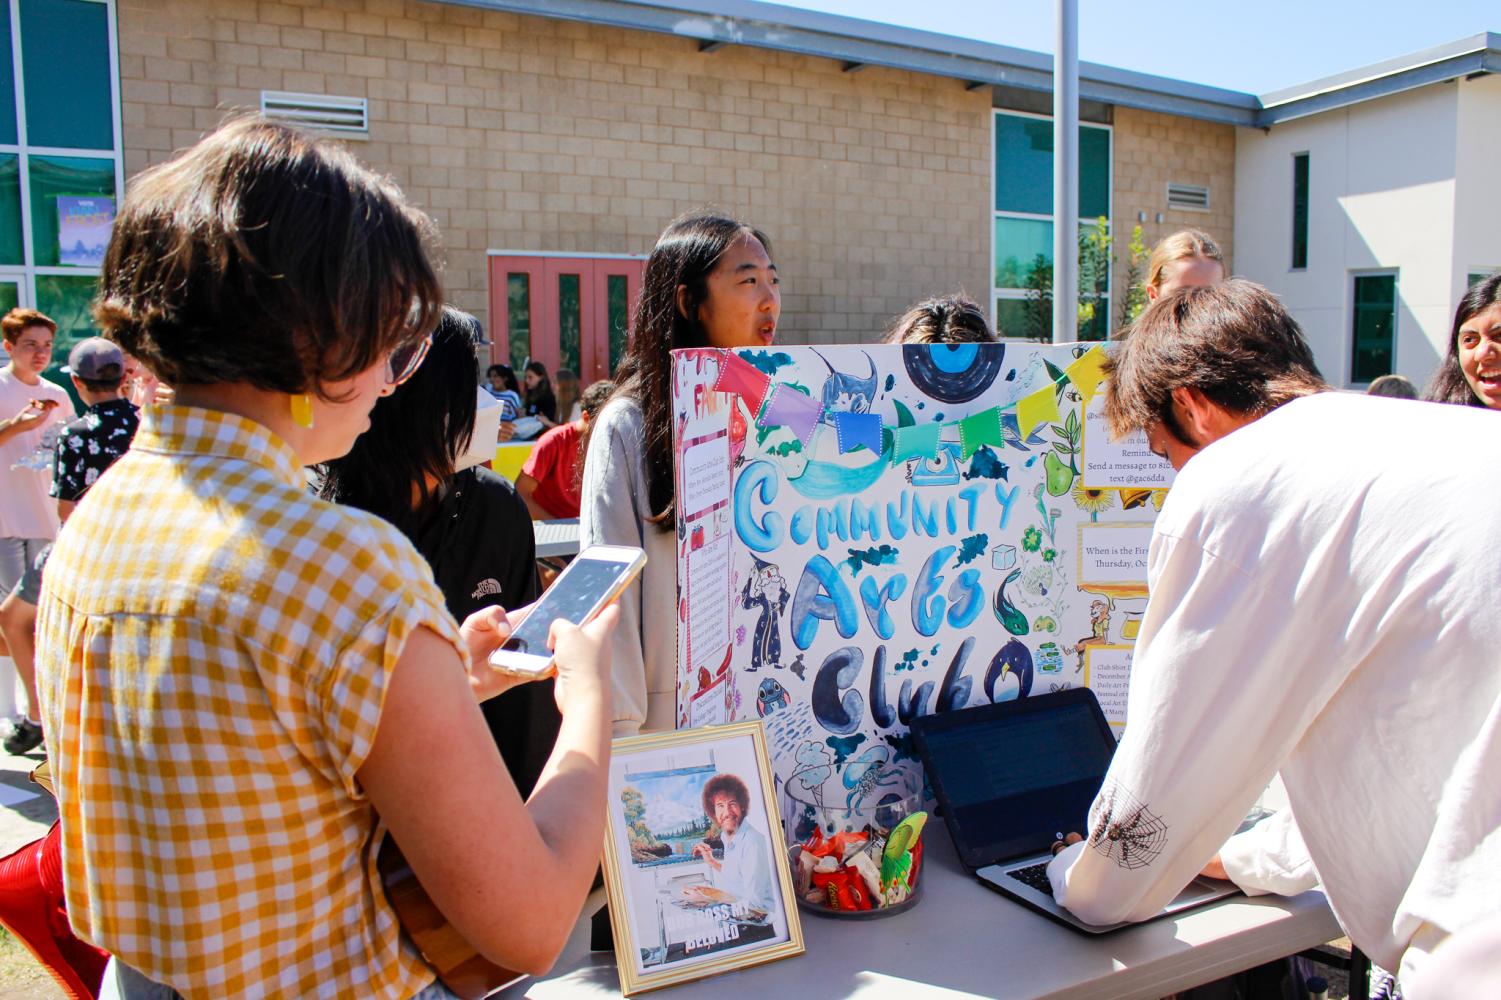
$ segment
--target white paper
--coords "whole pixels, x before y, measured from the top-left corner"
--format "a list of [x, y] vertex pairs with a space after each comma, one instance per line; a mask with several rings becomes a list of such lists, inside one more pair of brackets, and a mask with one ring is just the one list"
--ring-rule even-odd
[[1079, 586], [1087, 590], [1092, 585], [1145, 584], [1147, 579], [1148, 557], [1153, 528], [1150, 523], [1131, 524], [1113, 523], [1093, 524], [1088, 523], [1079, 525]]
[[1086, 486], [1092, 488], [1169, 488], [1176, 473], [1167, 461], [1151, 452], [1144, 432], [1135, 432], [1117, 441], [1110, 438], [1103, 412], [1105, 394], [1102, 390], [1094, 396], [1085, 412], [1082, 479]]
[[682, 463], [682, 476], [684, 515], [690, 519], [717, 505], [729, 501], [730, 476], [728, 436], [719, 436], [710, 440], [689, 447], [684, 453]]
[[1134, 646], [1091, 646], [1086, 648], [1086, 660], [1085, 683], [1095, 694], [1107, 720], [1112, 726], [1123, 727], [1126, 722], [1126, 716], [1130, 675]]
[[688, 646], [691, 668], [695, 671], [700, 667], [717, 667], [730, 641], [729, 619], [730, 613], [731, 536], [725, 535], [688, 554]]
[[689, 710], [689, 728], [713, 725], [722, 725], [729, 721], [727, 712], [726, 699], [728, 675], [718, 680], [708, 688], [703, 690], [690, 701]]

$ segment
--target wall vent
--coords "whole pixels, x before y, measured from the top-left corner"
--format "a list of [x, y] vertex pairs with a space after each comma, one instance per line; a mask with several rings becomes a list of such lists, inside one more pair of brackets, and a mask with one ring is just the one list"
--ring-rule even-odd
[[1167, 186], [1167, 203], [1170, 208], [1198, 211], [1207, 211], [1210, 207], [1210, 189], [1206, 186], [1182, 184], [1169, 182]]
[[368, 135], [368, 102], [365, 98], [268, 91], [261, 91], [261, 111], [269, 118], [319, 131], [352, 136]]

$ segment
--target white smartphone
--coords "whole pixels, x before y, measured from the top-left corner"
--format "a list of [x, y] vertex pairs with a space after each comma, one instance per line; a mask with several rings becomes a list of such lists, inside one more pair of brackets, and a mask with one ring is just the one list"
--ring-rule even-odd
[[585, 624], [618, 597], [637, 576], [646, 563], [645, 551], [637, 547], [600, 545], [587, 548], [559, 575], [515, 631], [490, 658], [491, 665], [505, 672], [530, 676], [544, 676], [553, 666], [553, 652], [547, 647], [552, 622], [560, 618], [575, 624]]

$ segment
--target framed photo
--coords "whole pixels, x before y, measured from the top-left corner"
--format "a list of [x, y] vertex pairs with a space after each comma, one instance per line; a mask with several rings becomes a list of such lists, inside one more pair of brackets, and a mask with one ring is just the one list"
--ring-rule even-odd
[[622, 992], [628, 996], [800, 954], [804, 951], [762, 726], [759, 721], [627, 738], [614, 741], [609, 776], [605, 863], [606, 885]]

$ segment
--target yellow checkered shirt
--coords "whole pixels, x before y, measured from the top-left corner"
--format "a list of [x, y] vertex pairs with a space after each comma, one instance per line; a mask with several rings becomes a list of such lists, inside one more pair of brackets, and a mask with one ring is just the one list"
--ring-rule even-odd
[[408, 997], [434, 978], [404, 937], [380, 886], [374, 858], [377, 818], [355, 778], [374, 738], [388, 679], [408, 635], [424, 624], [465, 651], [425, 561], [393, 527], [371, 515], [310, 497], [292, 449], [262, 426], [230, 414], [184, 407], [147, 407], [132, 449], [96, 483], [64, 527], [46, 570], [38, 622], [38, 681], [59, 799], [67, 905], [76, 932], [146, 975], [191, 997]]

